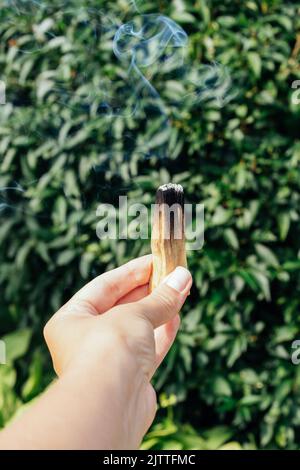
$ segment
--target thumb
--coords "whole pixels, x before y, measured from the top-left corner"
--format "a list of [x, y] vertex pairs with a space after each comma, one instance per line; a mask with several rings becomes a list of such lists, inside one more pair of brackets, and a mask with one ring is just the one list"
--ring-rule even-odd
[[164, 279], [164, 280], [150, 295], [135, 303], [142, 315], [150, 321], [154, 328], [156, 328], [172, 319], [180, 310], [189, 292], [192, 282], [192, 277], [189, 271], [183, 267], [179, 266]]

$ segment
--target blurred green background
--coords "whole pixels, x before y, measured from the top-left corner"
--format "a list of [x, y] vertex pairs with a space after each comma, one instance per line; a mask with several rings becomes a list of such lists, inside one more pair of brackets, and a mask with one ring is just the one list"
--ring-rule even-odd
[[[205, 244], [202, 250], [188, 252], [188, 263], [194, 277], [194, 286], [183, 312], [181, 329], [175, 344], [155, 379], [160, 405], [157, 417], [143, 444], [143, 448], [170, 449], [255, 448], [300, 448], [300, 367], [291, 363], [291, 344], [300, 334], [300, 237], [299, 214], [300, 188], [300, 108], [291, 85], [300, 75], [300, 5], [299, 1], [178, 0], [137, 2], [122, 0], [61, 1], [1, 0], [0, 21], [0, 78], [6, 85], [6, 105], [0, 105], [0, 335], [7, 345], [7, 365], [0, 365], [0, 427], [4, 425], [40, 394], [55, 376], [42, 336], [42, 329], [49, 316], [82, 285], [95, 276], [149, 250], [149, 241], [99, 241], [96, 235], [96, 207], [101, 202], [117, 203], [117, 195], [127, 194], [131, 201], [152, 204], [157, 185], [171, 181], [183, 184], [188, 202], [205, 203]], [[152, 78], [164, 104], [168, 122], [157, 110], [148, 116], [144, 107], [131, 114], [133, 96], [128, 87], [128, 68], [113, 55], [112, 40], [117, 27], [141, 13], [159, 13], [170, 17], [188, 33], [189, 40], [186, 52], [187, 69], [198, 70], [201, 65], [216, 62], [227, 67], [232, 78], [233, 97], [221, 107], [213, 100], [178, 100], [186, 75], [180, 80], [164, 78], [163, 72]], [[103, 107], [103, 95], [108, 97], [107, 108]]]

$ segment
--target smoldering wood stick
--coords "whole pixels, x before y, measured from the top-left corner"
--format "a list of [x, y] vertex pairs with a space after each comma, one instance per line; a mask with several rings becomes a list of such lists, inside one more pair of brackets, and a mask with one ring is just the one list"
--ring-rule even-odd
[[184, 206], [184, 193], [181, 185], [169, 183], [159, 187], [156, 194], [155, 208], [154, 212], [151, 239], [151, 247], [153, 258], [153, 268], [150, 286], [151, 291], [160, 284], [163, 279], [178, 266], [187, 267], [185, 243]]

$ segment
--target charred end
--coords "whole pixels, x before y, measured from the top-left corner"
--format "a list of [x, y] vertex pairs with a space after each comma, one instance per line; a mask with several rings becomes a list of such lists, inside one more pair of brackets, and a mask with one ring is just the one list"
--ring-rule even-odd
[[171, 207], [174, 204], [179, 204], [183, 210], [184, 206], [184, 193], [183, 188], [182, 186], [178, 184], [169, 183], [163, 185], [158, 188], [156, 195], [156, 204], [161, 205], [161, 204], [165, 204]]
[[156, 213], [159, 217], [159, 222], [156, 228], [155, 237], [167, 241], [180, 240], [184, 240], [184, 192], [181, 185], [169, 183], [159, 187], [156, 194]]

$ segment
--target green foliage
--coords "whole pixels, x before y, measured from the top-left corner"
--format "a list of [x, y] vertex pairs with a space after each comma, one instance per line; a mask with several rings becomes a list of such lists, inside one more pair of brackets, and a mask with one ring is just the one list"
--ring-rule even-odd
[[232, 434], [233, 432], [224, 427], [216, 427], [207, 432], [203, 436], [199, 436], [190, 425], [184, 425], [179, 428], [174, 423], [172, 420], [165, 419], [161, 422], [153, 426], [153, 428], [146, 437], [141, 447], [142, 450], [147, 450], [151, 449], [156, 450], [217, 450], [241, 450], [241, 446], [237, 442], [232, 442], [222, 445]]
[[169, 398], [165, 394], [161, 394], [160, 401], [160, 406], [167, 409], [167, 416], [160, 422], [154, 425], [145, 438], [140, 449], [145, 450], [151, 449], [156, 450], [241, 450], [242, 448], [238, 442], [227, 442], [234, 435], [234, 430], [224, 426], [217, 426], [207, 431], [203, 432], [201, 436], [193, 429], [191, 425], [178, 425], [174, 423], [173, 406], [176, 405], [176, 396], [172, 394]]
[[[176, 397], [171, 416], [161, 406], [157, 421], [145, 440], [143, 448], [218, 448], [230, 440], [258, 448], [298, 448], [300, 440], [300, 368], [291, 364], [291, 343], [299, 334], [300, 280], [299, 221], [300, 177], [300, 106], [292, 102], [292, 81], [300, 79], [299, 58], [300, 3], [280, 0], [248, 1], [220, 0], [143, 2], [140, 10], [168, 15], [180, 24], [189, 34], [188, 63], [196, 69], [199, 64], [215, 61], [228, 66], [237, 95], [221, 109], [211, 99], [197, 104], [187, 101], [179, 107], [173, 104], [181, 86], [159, 77], [156, 86], [167, 106], [173, 125], [165, 129], [159, 115], [150, 120], [139, 110], [136, 116], [115, 117], [99, 112], [96, 95], [93, 106], [84, 102], [89, 90], [113, 83], [113, 91], [126, 95], [125, 107], [132, 108], [132, 97], [126, 88], [126, 69], [113, 57], [111, 33], [95, 34], [95, 24], [119, 24], [132, 16], [134, 8], [124, 0], [110, 2], [77, 0], [75, 9], [71, 1], [63, 8], [56, 7], [62, 2], [53, 0], [46, 7], [10, 16], [4, 7], [0, 12], [0, 79], [6, 81], [7, 105], [0, 105], [0, 188], [20, 185], [18, 190], [1, 190], [0, 199], [0, 334], [8, 343], [8, 365], [0, 367], [0, 426], [4, 425], [23, 403], [28, 403], [42, 391], [53, 377], [50, 360], [43, 343], [42, 328], [51, 314], [91, 277], [149, 250], [149, 241], [99, 241], [95, 235], [97, 203], [114, 202], [119, 194], [127, 194], [131, 200], [151, 204], [157, 185], [171, 180], [184, 186], [188, 202], [205, 203], [205, 244], [203, 250], [190, 252], [188, 261], [195, 283], [182, 316], [182, 326], [176, 342], [155, 379], [157, 391]], [[156, 150], [168, 141], [168, 158], [155, 157], [147, 158], [141, 149], [146, 143]], [[132, 139], [130, 146], [125, 142], [129, 131]]]

